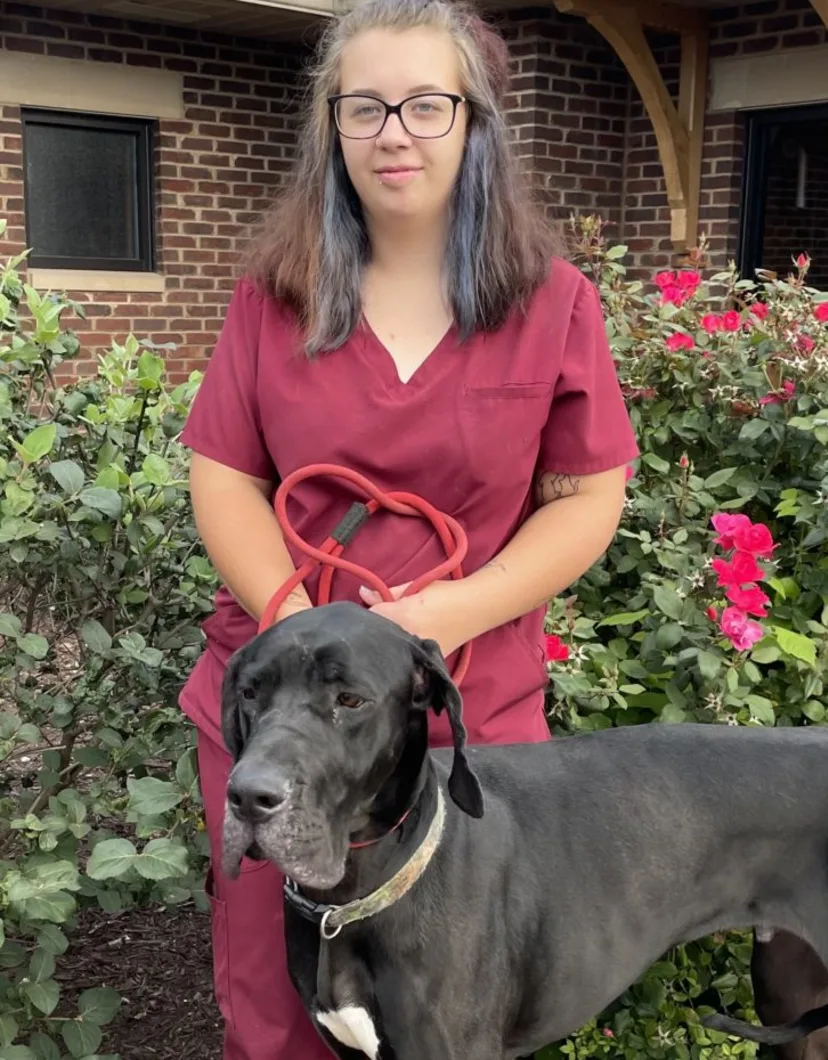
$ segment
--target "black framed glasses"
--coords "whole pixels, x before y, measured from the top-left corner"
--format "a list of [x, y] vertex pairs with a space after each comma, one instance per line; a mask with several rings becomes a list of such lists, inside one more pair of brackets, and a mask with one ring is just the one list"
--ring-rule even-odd
[[354, 94], [333, 95], [328, 98], [337, 128], [342, 136], [352, 139], [369, 139], [378, 137], [384, 128], [390, 115], [396, 114], [405, 130], [410, 136], [420, 139], [434, 139], [446, 136], [454, 126], [458, 105], [466, 102], [465, 97], [450, 93], [421, 93], [408, 97], [395, 105], [370, 95]]

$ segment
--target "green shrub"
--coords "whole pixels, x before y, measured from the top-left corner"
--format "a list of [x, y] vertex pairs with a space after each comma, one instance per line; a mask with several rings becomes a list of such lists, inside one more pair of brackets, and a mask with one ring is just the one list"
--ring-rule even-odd
[[[808, 258], [801, 258], [788, 277], [745, 282], [731, 269], [704, 282], [695, 268], [660, 274], [653, 286], [626, 279], [624, 247], [607, 245], [600, 220], [582, 217], [577, 225], [580, 264], [600, 287], [608, 318], [608, 331], [643, 453], [631, 476], [621, 529], [606, 558], [550, 607], [548, 625], [554, 654], [568, 659], [550, 663], [552, 724], [559, 734], [632, 724], [698, 722], [744, 725], [825, 724], [828, 667], [828, 296], [807, 286]], [[672, 953], [597, 1021], [551, 1054], [668, 1057], [755, 1054], [756, 1047], [700, 1028], [697, 1017], [712, 1006], [753, 1018], [749, 977], [750, 938], [734, 932], [722, 939], [704, 940]], [[735, 607], [719, 577], [732, 575], [735, 552], [726, 535], [722, 544], [711, 520], [736, 515], [760, 527], [738, 541], [747, 552], [743, 591], [730, 589], [737, 603], [754, 606], [755, 615]], [[731, 639], [747, 622], [750, 645]], [[770, 539], [777, 543], [770, 556], [762, 555]]]
[[[115, 911], [127, 906], [193, 901], [202, 909], [206, 850], [190, 732], [175, 702], [181, 683], [201, 649], [200, 621], [210, 609], [216, 581], [193, 526], [186, 488], [187, 455], [177, 440], [198, 380], [170, 388], [159, 348], [131, 337], [101, 358], [94, 376], [59, 387], [54, 372], [81, 347], [62, 319], [84, 309], [60, 297], [42, 297], [18, 280], [17, 261], [0, 274], [0, 914], [0, 1060], [79, 1060], [102, 1052], [102, 1027], [117, 1011], [120, 996], [110, 987], [86, 992], [70, 1006], [53, 974], [82, 906]], [[558, 734], [616, 725], [683, 722], [796, 725], [825, 723], [828, 605], [828, 458], [828, 333], [826, 297], [808, 288], [805, 262], [788, 278], [750, 286], [729, 272], [707, 283], [663, 277], [657, 291], [626, 279], [623, 248], [606, 246], [600, 221], [581, 221], [580, 263], [602, 288], [612, 343], [643, 452], [631, 481], [621, 530], [607, 557], [550, 607], [548, 632], [565, 644], [569, 660], [551, 663], [550, 719]], [[579, 1034], [545, 1052], [549, 1056], [711, 1060], [715, 1056], [753, 1057], [756, 1048], [701, 1029], [699, 1014], [724, 1007], [753, 1019], [748, 969], [750, 939], [735, 932], [677, 948]], [[710, 524], [714, 514], [745, 514], [778, 542], [756, 586], [770, 597], [757, 642], [740, 652], [719, 627], [726, 600], [713, 560], [733, 558]], [[740, 318], [722, 316], [721, 329], [709, 335], [701, 320], [728, 311], [734, 303]], [[768, 310], [747, 310], [759, 296]], [[762, 531], [747, 543], [762, 549]]]
[[[204, 845], [193, 747], [175, 701], [182, 680], [202, 646], [198, 621], [209, 608], [216, 578], [201, 552], [189, 511], [186, 454], [177, 440], [196, 381], [171, 389], [166, 384], [163, 357], [150, 345], [131, 338], [102, 357], [94, 377], [58, 387], [54, 374], [63, 360], [79, 353], [79, 339], [61, 323], [65, 312], [84, 310], [60, 297], [42, 297], [19, 281], [15, 260], [0, 275], [0, 762], [0, 1055], [5, 1060], [54, 1060], [98, 1054], [103, 1025], [115, 1016], [121, 1001], [113, 987], [85, 991], [70, 1009], [54, 976], [56, 959], [66, 951], [79, 907], [96, 905], [107, 912], [146, 902], [202, 901]], [[20, 319], [26, 309], [33, 328], [25, 330]]]

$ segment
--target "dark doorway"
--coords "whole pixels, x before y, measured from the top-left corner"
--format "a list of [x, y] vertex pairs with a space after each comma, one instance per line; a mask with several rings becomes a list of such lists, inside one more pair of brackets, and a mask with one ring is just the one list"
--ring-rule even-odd
[[744, 182], [740, 254], [740, 267], [743, 277], [753, 279], [757, 268], [773, 270], [784, 276], [794, 267], [792, 260], [802, 253], [808, 253], [814, 261], [808, 283], [819, 288], [828, 289], [828, 103], [756, 112], [747, 116], [747, 151]]

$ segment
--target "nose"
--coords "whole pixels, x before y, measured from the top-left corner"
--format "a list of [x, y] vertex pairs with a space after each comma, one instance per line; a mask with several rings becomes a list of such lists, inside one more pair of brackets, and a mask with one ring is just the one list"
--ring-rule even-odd
[[253, 766], [246, 769], [242, 763], [234, 772], [230, 779], [227, 790], [227, 801], [234, 815], [238, 818], [254, 824], [263, 823], [274, 815], [286, 800], [289, 792], [289, 782], [285, 777], [272, 771], [267, 771], [261, 766]]

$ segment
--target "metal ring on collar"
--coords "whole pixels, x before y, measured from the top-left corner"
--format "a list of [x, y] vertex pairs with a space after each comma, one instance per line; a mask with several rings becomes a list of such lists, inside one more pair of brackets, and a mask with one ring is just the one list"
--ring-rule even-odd
[[323, 939], [327, 940], [331, 940], [337, 936], [342, 930], [342, 925], [335, 926], [332, 931], [327, 925], [329, 919], [334, 910], [332, 909], [328, 909], [323, 916], [320, 925], [320, 934]]

